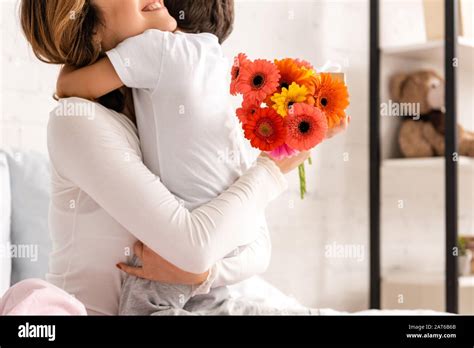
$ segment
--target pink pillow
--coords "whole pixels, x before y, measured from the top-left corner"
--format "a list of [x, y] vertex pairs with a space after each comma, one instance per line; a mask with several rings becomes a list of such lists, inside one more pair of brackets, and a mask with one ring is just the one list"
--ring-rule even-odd
[[27, 279], [16, 284], [10, 288], [0, 300], [0, 315], [87, 315], [86, 309], [82, 303], [64, 291], [43, 280], [37, 279]]

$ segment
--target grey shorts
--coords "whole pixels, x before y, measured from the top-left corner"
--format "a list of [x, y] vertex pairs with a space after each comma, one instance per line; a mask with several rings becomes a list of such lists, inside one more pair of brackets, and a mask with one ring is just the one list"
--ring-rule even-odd
[[[265, 305], [261, 303], [245, 299], [235, 299], [231, 298], [228, 288], [224, 287], [214, 288], [207, 294], [192, 296], [193, 290], [192, 286], [167, 284], [143, 279], [133, 276], [127, 275], [122, 287], [119, 309], [119, 315], [310, 315], [319, 314], [320, 311], [303, 308], [296, 308], [280, 309]], [[135, 257], [132, 261], [132, 265], [138, 266], [138, 262]]]

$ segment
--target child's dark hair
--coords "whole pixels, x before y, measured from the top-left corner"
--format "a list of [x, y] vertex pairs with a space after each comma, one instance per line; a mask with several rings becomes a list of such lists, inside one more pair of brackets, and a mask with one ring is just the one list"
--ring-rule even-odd
[[215, 34], [218, 38], [220, 43], [224, 42], [232, 32], [234, 20], [234, 0], [165, 0], [166, 7], [171, 15], [177, 20], [178, 28], [191, 33], [201, 33], [205, 32]]

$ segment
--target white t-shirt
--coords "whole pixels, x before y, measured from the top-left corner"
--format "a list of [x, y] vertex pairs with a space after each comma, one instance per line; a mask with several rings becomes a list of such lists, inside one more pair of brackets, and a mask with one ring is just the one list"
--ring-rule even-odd
[[145, 163], [152, 172], [159, 176], [166, 187], [174, 194], [181, 199], [188, 209], [193, 209], [213, 199], [227, 188], [249, 167], [250, 159], [246, 157], [244, 140], [231, 103], [229, 90], [231, 64], [224, 55], [216, 36], [207, 33], [197, 34], [163, 32], [158, 30], [149, 30], [141, 35], [127, 39], [107, 54], [123, 83], [133, 89], [135, 107], [141, 147]]

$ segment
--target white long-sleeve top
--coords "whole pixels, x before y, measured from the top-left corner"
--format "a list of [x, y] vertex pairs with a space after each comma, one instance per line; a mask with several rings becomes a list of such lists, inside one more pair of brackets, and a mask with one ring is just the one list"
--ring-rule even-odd
[[[234, 283], [264, 269], [268, 262], [270, 245], [266, 234], [254, 226], [267, 204], [287, 188], [287, 183], [277, 166], [269, 159], [261, 158], [227, 190], [208, 203], [192, 211], [187, 210], [143, 163], [136, 129], [127, 117], [85, 100], [77, 98], [63, 99], [50, 116], [48, 127], [48, 146], [52, 168], [52, 197], [50, 209], [50, 228], [53, 245], [47, 279], [75, 296], [84, 303], [89, 312], [112, 315], [117, 314], [123, 274], [114, 267], [117, 262], [126, 261], [132, 252], [129, 247], [138, 239], [177, 267], [190, 272], [201, 273], [214, 266], [216, 277], [213, 286]], [[233, 258], [223, 258], [230, 252], [243, 245], [248, 246]]]

